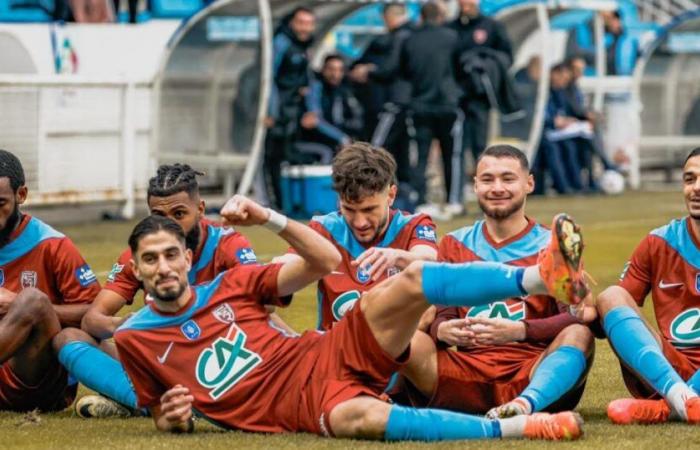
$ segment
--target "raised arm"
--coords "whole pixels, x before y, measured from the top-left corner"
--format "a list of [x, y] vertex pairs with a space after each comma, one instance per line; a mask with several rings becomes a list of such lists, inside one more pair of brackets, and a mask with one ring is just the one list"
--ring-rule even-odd
[[90, 335], [100, 340], [110, 338], [118, 326], [124, 322], [125, 318], [116, 316], [117, 312], [128, 302], [120, 294], [108, 289], [102, 289], [82, 319], [81, 328]]

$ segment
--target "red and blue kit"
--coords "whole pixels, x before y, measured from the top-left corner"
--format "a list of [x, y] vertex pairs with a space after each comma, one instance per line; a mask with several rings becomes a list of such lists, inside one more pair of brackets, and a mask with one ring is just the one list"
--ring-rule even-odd
[[[200, 223], [202, 232], [200, 239], [204, 243], [193, 257], [193, 264], [188, 276], [189, 281], [192, 285], [210, 281], [220, 273], [235, 266], [257, 263], [257, 258], [248, 239], [232, 228], [222, 226], [207, 219], [202, 219]], [[104, 287], [118, 294], [131, 305], [137, 292], [143, 287], [141, 282], [135, 277], [129, 262], [132, 257], [131, 249], [126, 249], [120, 256], [117, 263], [113, 265]]]
[[[101, 289], [95, 275], [70, 239], [38, 219], [25, 214], [12, 234], [8, 243], [0, 249], [0, 286], [17, 293], [26, 288], [32, 287], [41, 290], [56, 305], [91, 303]], [[37, 386], [27, 386], [14, 374], [8, 364], [4, 363], [0, 367], [0, 410], [27, 410], [38, 408], [44, 411], [61, 410], [71, 403], [76, 391], [76, 386], [67, 387], [67, 374], [58, 363]]]
[[398, 210], [391, 210], [387, 229], [382, 235], [377, 237], [374, 242], [364, 245], [358, 242], [344, 218], [339, 212], [314, 217], [309, 226], [331, 241], [341, 253], [342, 259], [340, 266], [330, 274], [319, 280], [317, 290], [318, 309], [319, 313], [317, 329], [328, 330], [350, 310], [363, 293], [387, 278], [399, 272], [398, 268], [390, 268], [376, 281], [371, 280], [366, 268], [352, 266], [350, 263], [371, 247], [392, 248], [409, 251], [417, 245], [425, 245], [437, 249], [436, 226], [430, 217], [424, 214], [411, 215]]
[[[476, 307], [438, 307], [436, 318], [430, 329], [431, 335], [438, 344], [438, 386], [432, 398], [419, 400], [415, 403], [476, 413], [484, 413], [493, 407], [514, 399], [529, 384], [529, 374], [548, 345], [560, 331], [577, 320], [566, 311], [566, 307], [547, 296], [523, 296]], [[440, 241], [439, 260], [454, 263], [489, 261], [519, 266], [528, 266], [536, 264], [539, 251], [549, 244], [551, 231], [529, 219], [528, 224], [520, 233], [505, 241], [497, 242], [491, 237], [484, 221], [478, 221], [472, 226], [457, 230], [447, 235]], [[497, 345], [478, 345], [453, 351], [437, 340], [437, 331], [440, 324], [447, 320], [467, 317], [497, 318], [524, 322], [526, 329], [526, 341]]]
[[[649, 233], [636, 248], [630, 260], [625, 266], [619, 285], [629, 292], [639, 306], [643, 306], [646, 296], [651, 293], [655, 316], [662, 339], [662, 347], [666, 357], [680, 375], [687, 381], [700, 367], [700, 245], [693, 233], [688, 217], [676, 220]], [[654, 390], [649, 388], [630, 371], [623, 367], [623, 375], [628, 388], [632, 394], [638, 397], [651, 397], [655, 394]]]
[[155, 303], [149, 303], [117, 330], [115, 338], [122, 362], [135, 387], [140, 407], [157, 406], [163, 393], [177, 384], [187, 387], [194, 397], [193, 408], [208, 419], [227, 428], [258, 432], [303, 431], [331, 435], [327, 419], [332, 409], [344, 401], [362, 395], [385, 398], [382, 393], [392, 373], [401, 367], [401, 361], [390, 358], [374, 339], [360, 308], [356, 308], [328, 332], [310, 331], [300, 335], [290, 335], [271, 324], [265, 304], [285, 306], [292, 297], [278, 298], [277, 279], [281, 264], [261, 265], [255, 264], [242, 266], [222, 273], [212, 281], [192, 288], [189, 303], [176, 313], [167, 314], [159, 311]]

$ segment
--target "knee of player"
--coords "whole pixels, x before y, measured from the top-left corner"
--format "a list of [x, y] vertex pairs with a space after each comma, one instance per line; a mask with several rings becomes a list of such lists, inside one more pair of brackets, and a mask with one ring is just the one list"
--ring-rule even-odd
[[424, 261], [413, 261], [401, 272], [405, 285], [406, 294], [422, 295], [422, 274], [424, 265]]
[[598, 311], [599, 317], [603, 318], [611, 309], [620, 306], [627, 305], [626, 299], [626, 291], [622, 288], [618, 286], [610, 286], [603, 291], [597, 296], [596, 303], [596, 307]]
[[587, 354], [591, 352], [594, 348], [595, 342], [594, 335], [588, 326], [581, 324], [571, 324], [562, 331], [563, 345], [567, 345], [575, 347]]
[[383, 439], [391, 405], [375, 399], [357, 398], [337, 406], [330, 414], [329, 421], [335, 436], [339, 438]]
[[56, 352], [60, 351], [63, 347], [72, 342], [86, 342], [95, 345], [95, 341], [85, 332], [77, 328], [65, 328], [55, 336], [52, 340], [52, 346]]
[[24, 288], [13, 301], [13, 308], [17, 316], [18, 320], [24, 319], [33, 323], [37, 323], [43, 320], [48, 316], [55, 314], [51, 303], [46, 295], [36, 288]]

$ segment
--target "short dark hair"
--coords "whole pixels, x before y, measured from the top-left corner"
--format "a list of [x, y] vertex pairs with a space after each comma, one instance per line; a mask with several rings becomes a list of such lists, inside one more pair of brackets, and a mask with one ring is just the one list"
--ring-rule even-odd
[[421, 11], [421, 17], [424, 22], [432, 24], [439, 22], [442, 14], [442, 10], [438, 4], [434, 1], [429, 1], [422, 6]]
[[149, 180], [149, 184], [147, 192], [147, 197], [167, 197], [182, 192], [187, 192], [190, 197], [199, 192], [199, 186], [196, 177], [205, 174], [195, 170], [187, 164], [181, 164], [177, 163], [173, 165], [162, 165], [158, 167], [157, 174]]
[[315, 16], [315, 14], [312, 9], [309, 8], [304, 6], [299, 6], [290, 12], [288, 16], [290, 21], [295, 18], [297, 14], [301, 12], [310, 14], [314, 16]]
[[700, 156], [700, 147], [697, 147], [692, 150], [689, 153], [685, 160], [683, 165], [685, 166], [686, 163], [692, 158], [698, 156]]
[[513, 146], [505, 144], [498, 145], [493, 145], [485, 149], [477, 159], [477, 165], [484, 157], [489, 156], [497, 158], [510, 158], [518, 160], [521, 166], [524, 170], [529, 171], [529, 163], [526, 155], [519, 149]]
[[392, 155], [387, 151], [365, 142], [355, 142], [344, 147], [334, 158], [332, 169], [333, 188], [343, 200], [354, 202], [360, 201], [363, 197], [380, 192], [391, 185], [396, 184], [396, 163]]
[[0, 178], [7, 177], [10, 183], [11, 189], [16, 193], [19, 188], [25, 185], [25, 174], [20, 160], [12, 153], [8, 151], [0, 149]]
[[551, 72], [558, 72], [568, 70], [570, 69], [569, 65], [565, 62], [561, 62], [556, 64], [551, 67]]
[[183, 245], [186, 245], [186, 237], [183, 229], [177, 222], [167, 217], [155, 215], [150, 215], [138, 223], [134, 228], [128, 240], [129, 246], [133, 255], [135, 255], [137, 251], [139, 243], [145, 236], [154, 234], [160, 231], [165, 231], [175, 236]]
[[333, 53], [326, 55], [323, 61], [323, 67], [325, 67], [327, 63], [333, 60], [337, 60], [341, 61], [341, 63], [345, 64], [345, 60], [340, 54], [334, 53]]

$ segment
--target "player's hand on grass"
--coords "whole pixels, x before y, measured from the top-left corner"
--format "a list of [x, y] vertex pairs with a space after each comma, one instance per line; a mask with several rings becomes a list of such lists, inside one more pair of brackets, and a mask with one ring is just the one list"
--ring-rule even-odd
[[377, 280], [392, 267], [400, 266], [403, 258], [403, 251], [397, 249], [372, 247], [364, 252], [350, 263], [354, 267], [363, 267], [373, 281]]
[[475, 335], [473, 331], [469, 329], [466, 319], [453, 319], [442, 322], [438, 327], [437, 336], [439, 340], [451, 346], [464, 347], [468, 347], [475, 344]]
[[525, 340], [526, 336], [526, 328], [524, 322], [498, 318], [487, 318], [476, 317], [466, 319], [470, 328], [474, 334], [476, 343], [483, 345], [496, 345]]
[[268, 210], [256, 202], [244, 196], [239, 195], [235, 195], [229, 199], [223, 207], [220, 213], [223, 219], [224, 225], [241, 226], [245, 226], [262, 225], [268, 221], [270, 214]]
[[192, 431], [192, 403], [194, 399], [188, 388], [178, 384], [163, 394], [161, 398], [160, 410], [157, 416], [156, 420], [158, 427], [163, 430], [179, 432], [188, 432]]

